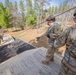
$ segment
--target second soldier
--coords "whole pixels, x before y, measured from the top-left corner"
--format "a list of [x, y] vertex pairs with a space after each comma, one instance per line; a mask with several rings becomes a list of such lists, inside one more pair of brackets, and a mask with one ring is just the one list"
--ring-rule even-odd
[[54, 55], [54, 54], [57, 50], [58, 49], [54, 48], [53, 44], [55, 40], [61, 33], [62, 29], [61, 30], [61, 25], [60, 25], [54, 21], [56, 21], [56, 20], [54, 16], [52, 15], [50, 15], [46, 20], [48, 25], [49, 25], [48, 29], [42, 36], [38, 37], [37, 36], [37, 40], [42, 39], [40, 38], [44, 38], [44, 36], [47, 36], [48, 40], [48, 50], [47, 51], [45, 60], [42, 60], [43, 65], [44, 64], [47, 64], [51, 61], [53, 61]]

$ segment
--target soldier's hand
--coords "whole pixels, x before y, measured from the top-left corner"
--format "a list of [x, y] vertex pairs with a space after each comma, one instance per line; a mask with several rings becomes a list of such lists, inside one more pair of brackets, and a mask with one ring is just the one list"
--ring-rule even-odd
[[36, 37], [36, 40], [39, 41], [40, 39], [40, 37]]

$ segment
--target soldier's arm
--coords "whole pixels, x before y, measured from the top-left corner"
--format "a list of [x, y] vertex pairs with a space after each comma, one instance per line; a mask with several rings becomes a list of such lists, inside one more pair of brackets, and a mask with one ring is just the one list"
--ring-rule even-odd
[[65, 32], [61, 32], [63, 33], [56, 39], [54, 43], [54, 47], [57, 48], [64, 46], [66, 43], [66, 42], [68, 35], [67, 30], [63, 31]]

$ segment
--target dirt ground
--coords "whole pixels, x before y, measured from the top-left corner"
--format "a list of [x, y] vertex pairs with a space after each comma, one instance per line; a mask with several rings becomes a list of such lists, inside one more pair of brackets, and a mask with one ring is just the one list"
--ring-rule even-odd
[[[27, 42], [36, 47], [43, 47], [47, 48], [48, 46], [47, 37], [43, 37], [45, 38], [38, 41], [36, 41], [36, 37], [40, 36], [46, 32], [47, 27], [43, 28], [45, 27], [42, 27], [37, 30], [38, 29], [27, 29], [19, 31], [11, 31], [11, 30], [5, 33], [5, 34], [9, 34], [14, 37], [17, 38], [18, 38], [26, 42]], [[64, 55], [65, 47], [66, 46], [62, 47], [59, 49], [59, 52], [63, 55]]]

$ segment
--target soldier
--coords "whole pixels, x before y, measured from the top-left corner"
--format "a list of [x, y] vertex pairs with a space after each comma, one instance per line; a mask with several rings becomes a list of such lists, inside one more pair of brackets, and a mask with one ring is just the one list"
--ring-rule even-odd
[[58, 48], [66, 44], [66, 49], [61, 65], [61, 67], [59, 75], [76, 75], [76, 10], [73, 15], [74, 17], [74, 19], [75, 25], [72, 26], [68, 28], [55, 40], [54, 45], [55, 48]]
[[42, 61], [43, 64], [47, 64], [51, 61], [53, 61], [54, 53], [55, 53], [57, 49], [53, 47], [53, 43], [56, 38], [60, 35], [62, 30], [61, 31], [61, 26], [57, 23], [55, 22], [56, 20], [54, 16], [52, 15], [50, 15], [46, 20], [49, 26], [47, 31], [45, 31], [47, 32], [42, 35], [43, 36], [37, 37], [37, 41], [38, 40], [44, 37], [45, 36], [49, 37], [48, 38], [48, 43], [49, 41], [48, 46], [48, 50], [46, 55], [46, 59]]
[[1, 46], [1, 42], [3, 41], [3, 30], [1, 26], [0, 27], [0, 44]]

